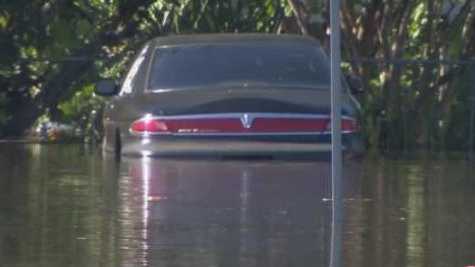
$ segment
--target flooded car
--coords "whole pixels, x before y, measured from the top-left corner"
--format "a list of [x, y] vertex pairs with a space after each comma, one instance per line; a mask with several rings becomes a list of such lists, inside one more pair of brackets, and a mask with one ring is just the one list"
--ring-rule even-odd
[[[129, 155], [272, 155], [290, 153], [325, 153], [330, 151], [330, 61], [317, 41], [309, 37], [289, 35], [241, 34], [213, 34], [209, 35], [188, 35], [157, 38], [147, 43], [138, 54], [120, 87], [113, 81], [101, 81], [95, 86], [98, 94], [113, 97], [106, 106], [104, 112], [104, 150]], [[361, 152], [362, 144], [358, 134], [359, 127], [357, 117], [359, 105], [353, 97], [347, 83], [342, 79], [344, 91], [342, 99], [342, 126], [344, 150]]]

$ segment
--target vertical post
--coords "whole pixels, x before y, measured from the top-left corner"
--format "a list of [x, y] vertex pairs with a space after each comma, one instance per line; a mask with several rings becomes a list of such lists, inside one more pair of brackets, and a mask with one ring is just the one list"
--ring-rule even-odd
[[332, 185], [332, 222], [331, 245], [330, 267], [341, 267], [342, 229], [342, 191], [341, 187], [342, 181], [342, 158], [341, 135], [341, 85], [342, 81], [341, 74], [341, 47], [340, 24], [340, 0], [330, 0], [331, 48], [331, 141], [332, 152], [331, 161]]
[[[470, 117], [469, 138], [469, 158], [473, 160], [474, 144], [474, 128], [475, 110], [475, 106], [474, 108], [475, 102], [475, 88], [472, 84], [471, 88], [470, 99]], [[468, 65], [471, 69], [470, 72], [475, 75], [475, 64], [470, 64]], [[472, 76], [472, 82], [474, 81], [473, 74]]]

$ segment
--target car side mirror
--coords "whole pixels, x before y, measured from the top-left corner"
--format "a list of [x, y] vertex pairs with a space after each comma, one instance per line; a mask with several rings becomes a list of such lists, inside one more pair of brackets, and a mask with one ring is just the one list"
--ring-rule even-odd
[[115, 81], [113, 80], [104, 80], [97, 82], [95, 86], [95, 91], [98, 95], [105, 96], [112, 96], [117, 94], [118, 92], [118, 87]]
[[352, 94], [360, 94], [364, 92], [364, 88], [362, 79], [358, 76], [354, 75], [347, 75], [346, 78], [350, 88]]

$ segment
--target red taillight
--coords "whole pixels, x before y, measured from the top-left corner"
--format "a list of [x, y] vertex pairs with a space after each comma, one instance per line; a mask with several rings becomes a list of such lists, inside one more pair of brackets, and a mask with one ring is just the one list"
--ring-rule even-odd
[[224, 133], [229, 132], [227, 133], [241, 132], [242, 126], [239, 119], [225, 118], [201, 118], [197, 119], [187, 118], [182, 119], [173, 119], [167, 120], [167, 124], [169, 127], [170, 132], [182, 134], [201, 134]]
[[168, 130], [166, 123], [157, 119], [149, 118], [144, 118], [133, 122], [130, 128], [131, 132], [132, 132], [136, 134], [151, 134], [166, 133]]
[[342, 131], [345, 132], [357, 132], [358, 130], [358, 125], [356, 121], [357, 120], [351, 119], [342, 119], [341, 126]]
[[[351, 118], [342, 118], [341, 121], [341, 131], [344, 133], [349, 133], [358, 132], [359, 130], [358, 124], [356, 120]], [[327, 127], [327, 131], [331, 131], [331, 120], [329, 120], [328, 123]]]
[[[273, 116], [246, 114], [240, 116], [232, 114], [227, 116], [219, 117], [195, 116], [157, 117], [147, 116], [132, 123], [130, 129], [131, 133], [139, 135], [158, 135], [162, 134], [193, 135], [206, 134], [210, 135], [217, 134], [231, 134], [235, 135], [244, 134], [309, 134], [314, 133], [325, 134], [331, 131], [331, 122], [329, 117], [320, 115], [314, 116], [284, 116], [280, 117], [273, 114]], [[342, 133], [351, 133], [359, 131], [357, 121], [349, 117], [343, 117], [341, 124]]]
[[260, 132], [264, 133], [269, 132], [278, 132], [283, 133], [290, 132], [290, 133], [294, 132], [298, 133], [299, 132], [305, 133], [316, 132], [324, 132], [329, 119], [325, 118], [256, 118], [253, 125], [251, 130], [254, 132]]

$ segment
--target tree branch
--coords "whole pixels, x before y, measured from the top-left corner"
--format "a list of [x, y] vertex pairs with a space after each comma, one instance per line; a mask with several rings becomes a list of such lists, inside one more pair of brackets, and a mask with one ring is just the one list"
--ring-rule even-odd
[[291, 7], [295, 17], [300, 30], [302, 34], [307, 35], [309, 35], [309, 33], [306, 21], [304, 12], [305, 8], [301, 3], [296, 0], [288, 0], [288, 2]]

